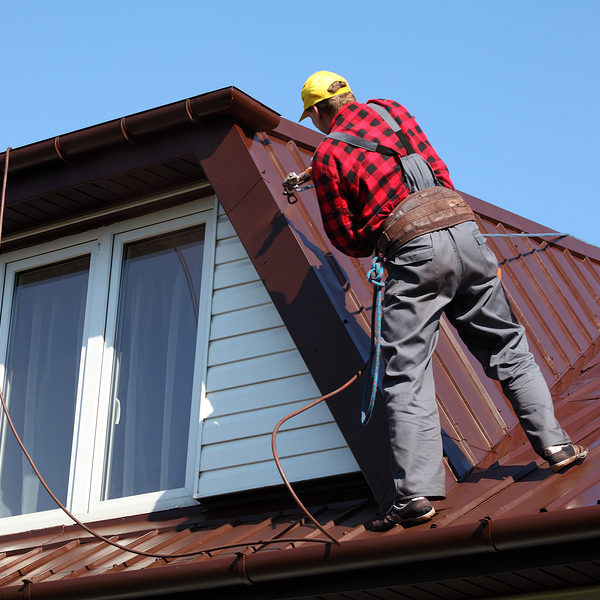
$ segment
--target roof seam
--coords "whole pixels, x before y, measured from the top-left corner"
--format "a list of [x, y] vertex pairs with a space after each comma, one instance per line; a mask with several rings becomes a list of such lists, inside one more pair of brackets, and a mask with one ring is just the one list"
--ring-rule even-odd
[[589, 350], [593, 347], [598, 346], [598, 352], [600, 352], [600, 333], [593, 340], [577, 357], [557, 378], [554, 383], [550, 387], [551, 394], [555, 388], [560, 388], [560, 385], [566, 375], [573, 370], [579, 368], [577, 363], [582, 361], [587, 358], [587, 354]]

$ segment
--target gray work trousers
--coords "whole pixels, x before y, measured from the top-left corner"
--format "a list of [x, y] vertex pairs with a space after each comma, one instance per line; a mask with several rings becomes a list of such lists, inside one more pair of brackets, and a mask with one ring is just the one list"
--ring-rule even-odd
[[432, 372], [432, 356], [437, 342], [441, 315], [445, 313], [469, 349], [482, 365], [487, 375], [499, 381], [535, 451], [541, 456], [548, 446], [569, 443], [569, 438], [556, 420], [548, 387], [528, 347], [524, 329], [514, 317], [497, 273], [497, 260], [473, 220], [449, 228], [422, 235], [404, 245], [385, 262], [388, 273], [383, 304], [382, 333], [382, 350], [386, 365], [383, 383], [388, 417], [397, 502], [402, 502], [422, 495], [432, 500], [445, 498], [445, 475], [443, 466], [441, 433]]

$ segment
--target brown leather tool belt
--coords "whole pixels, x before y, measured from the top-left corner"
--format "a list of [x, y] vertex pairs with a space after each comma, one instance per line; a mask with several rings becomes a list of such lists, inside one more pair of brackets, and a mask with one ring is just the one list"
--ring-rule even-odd
[[475, 216], [472, 210], [461, 196], [456, 191], [440, 186], [434, 186], [411, 194], [397, 205], [387, 218], [382, 227], [382, 232], [376, 247], [376, 252], [384, 256], [393, 254], [403, 245], [420, 235], [434, 231], [447, 228], [466, 221], [475, 220]]

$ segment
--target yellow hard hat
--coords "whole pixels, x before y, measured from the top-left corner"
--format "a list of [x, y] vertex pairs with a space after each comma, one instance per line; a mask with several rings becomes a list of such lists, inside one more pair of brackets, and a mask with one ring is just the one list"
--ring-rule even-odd
[[[300, 118], [300, 121], [308, 116], [308, 109], [321, 101], [340, 94], [351, 92], [350, 88], [346, 79], [335, 73], [327, 71], [318, 71], [309, 77], [305, 82], [302, 88], [301, 95], [304, 106], [304, 110]], [[344, 82], [346, 85], [334, 92], [329, 92], [328, 89], [332, 83], [338, 81]]]

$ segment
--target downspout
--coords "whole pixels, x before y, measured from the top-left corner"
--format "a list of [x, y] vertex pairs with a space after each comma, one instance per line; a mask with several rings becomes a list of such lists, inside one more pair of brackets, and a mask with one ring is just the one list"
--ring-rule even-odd
[[154, 568], [36, 583], [25, 583], [22, 587], [0, 588], [0, 600], [13, 600], [26, 598], [97, 599], [152, 596], [240, 585], [253, 585], [292, 578], [321, 576], [371, 568], [396, 566], [462, 556], [504, 553], [547, 545], [586, 541], [600, 538], [600, 506], [590, 506], [551, 513], [542, 513], [493, 521], [485, 519], [478, 523], [434, 529], [407, 530], [398, 535], [386, 535], [344, 542], [339, 546], [316, 547], [310, 546], [282, 551], [264, 551], [249, 555], [239, 554], [235, 558], [225, 557]]

